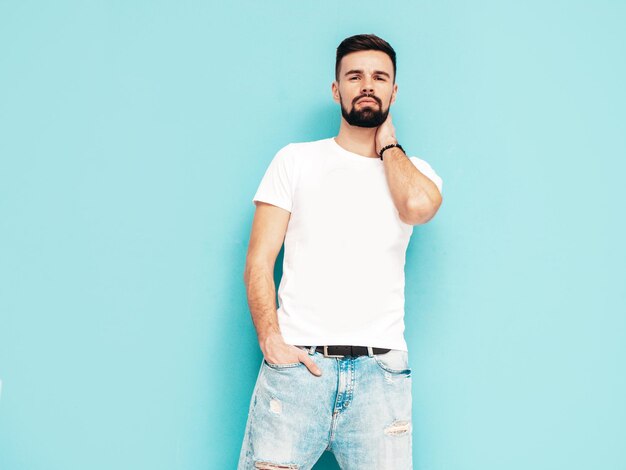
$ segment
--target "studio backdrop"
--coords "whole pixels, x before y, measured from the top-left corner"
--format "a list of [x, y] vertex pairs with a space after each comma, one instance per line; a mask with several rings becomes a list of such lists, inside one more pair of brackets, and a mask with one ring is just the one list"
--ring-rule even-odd
[[[349, 35], [374, 32], [396, 49], [398, 96], [392, 109], [396, 134], [408, 154], [427, 160], [443, 179], [443, 205], [431, 223], [415, 226], [406, 259], [406, 336], [413, 373], [413, 468], [425, 470], [626, 470], [626, 256], [625, 241], [626, 109], [626, 4], [622, 2], [404, 1], [228, 2], [188, 1], [3, 1], [0, 7], [0, 466], [4, 470], [166, 470], [235, 469], [251, 394], [262, 359], [246, 300], [242, 274], [254, 211], [253, 196], [269, 162], [283, 145], [337, 136], [341, 112], [331, 96], [336, 46]], [[338, 469], [331, 455], [325, 455], [315, 469]], [[280, 283], [282, 252], [276, 264], [276, 284]]]

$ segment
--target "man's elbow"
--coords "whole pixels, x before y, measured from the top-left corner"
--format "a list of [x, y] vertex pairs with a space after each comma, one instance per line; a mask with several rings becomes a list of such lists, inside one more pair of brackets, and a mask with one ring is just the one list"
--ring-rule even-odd
[[432, 199], [426, 197], [420, 201], [408, 202], [405, 214], [400, 214], [400, 219], [405, 223], [411, 225], [420, 225], [429, 222], [435, 215], [438, 211], [442, 203], [442, 197], [440, 193]]
[[247, 288], [251, 280], [260, 276], [273, 276], [274, 264], [269, 258], [263, 258], [248, 256], [244, 267], [243, 278], [244, 284]]

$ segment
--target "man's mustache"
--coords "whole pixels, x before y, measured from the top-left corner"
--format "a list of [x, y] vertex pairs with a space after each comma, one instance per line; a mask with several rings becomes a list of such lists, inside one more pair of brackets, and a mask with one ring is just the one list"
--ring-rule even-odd
[[353, 102], [353, 106], [360, 100], [364, 98], [372, 99], [372, 100], [376, 101], [380, 108], [382, 105], [381, 100], [372, 95], [362, 95], [357, 97], [356, 97], [354, 101]]

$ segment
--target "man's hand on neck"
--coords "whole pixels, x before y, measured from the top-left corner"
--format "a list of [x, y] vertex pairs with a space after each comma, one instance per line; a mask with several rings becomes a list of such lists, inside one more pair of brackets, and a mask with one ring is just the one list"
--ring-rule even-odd
[[390, 112], [386, 119], [377, 129], [375, 137], [375, 145], [376, 153], [379, 154], [381, 149], [387, 145], [394, 144], [398, 144], [395, 135], [395, 129], [392, 123], [392, 117]]

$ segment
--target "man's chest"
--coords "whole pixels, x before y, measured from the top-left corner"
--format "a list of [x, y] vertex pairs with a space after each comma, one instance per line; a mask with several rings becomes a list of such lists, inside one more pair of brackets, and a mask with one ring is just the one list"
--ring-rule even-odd
[[383, 167], [362, 169], [346, 166], [336, 166], [328, 168], [309, 168], [307, 172], [300, 175], [293, 197], [291, 228], [298, 231], [301, 236], [320, 238], [330, 242], [353, 242], [357, 239], [392, 243], [399, 237], [404, 238], [405, 232], [411, 228], [400, 220], [386, 181]]

